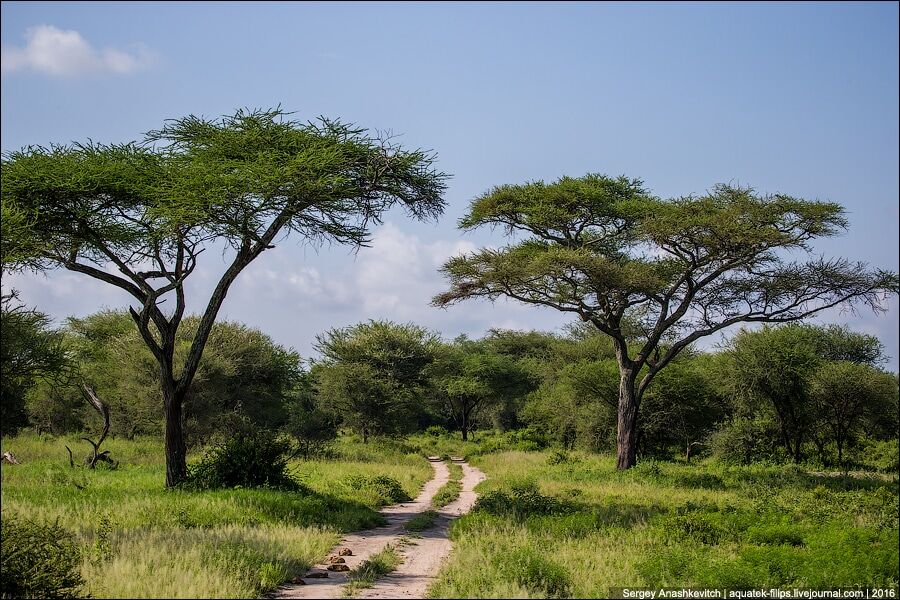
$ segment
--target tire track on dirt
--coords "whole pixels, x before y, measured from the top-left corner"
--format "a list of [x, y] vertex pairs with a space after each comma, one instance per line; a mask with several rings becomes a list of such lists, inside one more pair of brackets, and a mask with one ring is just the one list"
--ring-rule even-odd
[[[426, 483], [419, 495], [413, 501], [391, 505], [378, 511], [388, 520], [386, 525], [346, 536], [339, 543], [328, 555], [337, 554], [340, 548], [345, 547], [350, 548], [353, 554], [344, 558], [350, 570], [354, 570], [363, 562], [380, 551], [389, 543], [396, 542], [407, 533], [404, 526], [409, 520], [418, 514], [430, 509], [432, 499], [437, 492], [449, 479], [449, 470], [445, 462], [431, 462], [435, 476]], [[327, 572], [327, 563], [321, 563], [312, 567], [302, 579], [303, 583], [293, 584], [285, 584], [276, 589], [269, 597], [290, 599], [309, 598], [338, 598], [342, 596], [344, 586], [349, 580], [348, 572]]]
[[482, 471], [465, 463], [461, 463], [463, 469], [462, 488], [459, 499], [438, 510], [438, 517], [431, 528], [420, 533], [421, 538], [415, 538], [401, 549], [404, 561], [396, 570], [379, 579], [373, 587], [361, 590], [354, 597], [359, 598], [425, 598], [427, 592], [452, 549], [452, 543], [448, 537], [448, 529], [453, 520], [470, 511], [477, 497], [473, 488], [486, 478]]

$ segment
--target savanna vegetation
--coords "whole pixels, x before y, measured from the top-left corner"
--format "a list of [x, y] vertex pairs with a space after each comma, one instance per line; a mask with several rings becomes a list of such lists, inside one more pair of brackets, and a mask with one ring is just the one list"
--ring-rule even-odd
[[[637, 180], [596, 175], [499, 187], [474, 200], [460, 227], [498, 226], [513, 237], [510, 246], [453, 258], [442, 267], [450, 288], [432, 301], [441, 307], [476, 297], [504, 297], [569, 313], [574, 322], [562, 332], [490, 330], [480, 337], [451, 338], [413, 323], [372, 320], [322, 331], [306, 359], [249, 325], [217, 319], [229, 287], [247, 266], [286, 237], [364, 247], [383, 212], [398, 204], [419, 220], [441, 214], [446, 176], [434, 168], [434, 157], [335, 121], [299, 124], [278, 110], [241, 112], [215, 121], [192, 117], [174, 120], [139, 144], [32, 147], [2, 157], [3, 271], [65, 268], [116, 286], [134, 297], [135, 306], [67, 319], [58, 325], [8, 291], [2, 302], [2, 450], [3, 596], [256, 597], [306, 571], [347, 532], [380, 525], [379, 507], [415, 498], [432, 471], [425, 457], [464, 456], [489, 475], [474, 510], [451, 526], [457, 548], [430, 593], [439, 597], [599, 597], [618, 587], [898, 587], [898, 381], [877, 338], [842, 327], [805, 324], [803, 320], [833, 306], [882, 310], [884, 299], [898, 292], [897, 274], [840, 259], [787, 260], [848, 226], [841, 206], [720, 185], [701, 197], [657, 199]], [[229, 262], [200, 315], [187, 315], [184, 285], [206, 247], [224, 243]], [[392, 546], [354, 571], [351, 590], [367, 587], [401, 560]], [[451, 464], [451, 478], [431, 502], [437, 510], [460, 497], [462, 469]], [[715, 352], [699, 350], [698, 340], [743, 322], [762, 325], [738, 330]], [[431, 527], [436, 513], [424, 512], [406, 527], [412, 533]]]

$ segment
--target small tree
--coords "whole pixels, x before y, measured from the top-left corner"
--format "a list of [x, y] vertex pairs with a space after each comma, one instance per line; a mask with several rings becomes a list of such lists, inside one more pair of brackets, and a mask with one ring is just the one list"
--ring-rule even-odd
[[337, 426], [340, 421], [339, 415], [332, 411], [323, 410], [317, 401], [309, 372], [303, 372], [287, 404], [287, 419], [284, 430], [298, 442], [298, 449], [304, 458], [309, 458], [312, 454], [322, 451], [337, 435]]
[[731, 341], [725, 356], [727, 375], [726, 386], [730, 387], [738, 402], [749, 409], [742, 412], [758, 412], [760, 408], [772, 410], [779, 428], [780, 440], [787, 456], [797, 462], [803, 459], [803, 443], [811, 440], [817, 415], [809, 397], [809, 377], [824, 362], [814, 343], [814, 329], [800, 325], [789, 325], [781, 327], [765, 327], [757, 331], [741, 330]]
[[436, 335], [414, 324], [398, 324], [387, 321], [371, 321], [344, 328], [333, 329], [317, 337], [316, 349], [323, 356], [313, 369], [321, 405], [326, 410], [338, 410], [344, 422], [363, 435], [364, 441], [368, 440], [369, 435], [402, 431], [411, 420], [417, 401], [421, 399], [426, 381], [426, 370], [433, 360], [438, 339]]
[[28, 422], [25, 410], [26, 395], [33, 385], [43, 378], [55, 378], [64, 374], [69, 369], [69, 361], [60, 332], [50, 328], [50, 319], [45, 314], [26, 307], [18, 302], [14, 293], [2, 295], [0, 299], [0, 432], [4, 435], [14, 433]]
[[[30, 147], [2, 156], [2, 202], [25, 217], [6, 255], [42, 268], [62, 267], [91, 277], [128, 292], [137, 302], [129, 312], [159, 366], [159, 377], [166, 417], [166, 486], [174, 486], [187, 478], [186, 453], [183, 426], [183, 404], [200, 363], [211, 330], [231, 285], [247, 266], [291, 232], [307, 242], [325, 241], [360, 246], [367, 244], [370, 228], [390, 206], [403, 205], [414, 218], [434, 217], [442, 213], [445, 176], [433, 169], [433, 156], [420, 150], [406, 151], [385, 139], [336, 121], [302, 123], [286, 119], [284, 111], [241, 111], [214, 121], [192, 116], [168, 122], [162, 129], [148, 134], [143, 144], [104, 145], [89, 143], [70, 146]], [[230, 262], [216, 284], [202, 314], [190, 348], [183, 362], [175, 360], [176, 336], [186, 308], [185, 282], [196, 269], [201, 252], [212, 242], [221, 242], [231, 249]]]
[[845, 468], [844, 451], [863, 431], [866, 416], [878, 417], [878, 412], [890, 412], [891, 408], [896, 405], [897, 391], [897, 382], [893, 375], [880, 371], [869, 365], [846, 361], [831, 361], [822, 366], [812, 377], [810, 393], [813, 407], [817, 410], [817, 419], [825, 429], [836, 446], [838, 463]]
[[344, 424], [361, 435], [365, 444], [371, 435], [393, 433], [407, 417], [407, 399], [395, 386], [381, 378], [377, 372], [369, 365], [357, 363], [340, 363], [313, 367], [313, 375], [315, 379], [319, 404], [326, 413], [333, 415]]
[[[782, 444], [788, 456], [797, 461], [803, 460], [803, 446], [807, 441], [815, 444], [823, 465], [829, 462], [827, 446], [835, 442], [841, 461], [844, 447], [861, 425], [864, 417], [869, 416], [877, 419], [877, 407], [884, 406], [884, 395], [875, 365], [883, 361], [883, 347], [877, 338], [836, 326], [818, 326], [794, 323], [775, 327], [767, 326], [755, 331], [742, 330], [730, 341], [728, 349], [722, 354], [724, 368], [722, 383], [736, 402], [737, 413], [747, 416], [769, 410], [773, 411]], [[888, 374], [888, 390], [896, 385]]]
[[[506, 297], [528, 304], [547, 306], [576, 316], [613, 339], [620, 373], [617, 433], [618, 469], [635, 465], [638, 413], [642, 396], [655, 376], [686, 348], [699, 339], [741, 322], [786, 322], [800, 320], [830, 307], [866, 305], [876, 311], [882, 310], [881, 299], [898, 291], [897, 274], [840, 259], [790, 262], [781, 251], [809, 251], [812, 239], [836, 234], [848, 226], [841, 207], [834, 203], [808, 201], [783, 195], [758, 196], [750, 189], [719, 185], [704, 196], [662, 200], [648, 194], [640, 181], [592, 174], [583, 177], [500, 186], [475, 199], [459, 226], [467, 230], [487, 225], [502, 227], [508, 235], [525, 233], [526, 238], [501, 249], [488, 249], [451, 259], [442, 267], [451, 288], [434, 299], [435, 305], [446, 306], [465, 299]], [[639, 342], [630, 342], [629, 330], [636, 325]]]
[[493, 352], [488, 343], [459, 339], [453, 344], [444, 347], [431, 372], [435, 397], [442, 404], [459, 429], [463, 440], [467, 440], [477, 421], [479, 414], [489, 406], [495, 405], [505, 398], [520, 396], [532, 386], [527, 373], [512, 357]]

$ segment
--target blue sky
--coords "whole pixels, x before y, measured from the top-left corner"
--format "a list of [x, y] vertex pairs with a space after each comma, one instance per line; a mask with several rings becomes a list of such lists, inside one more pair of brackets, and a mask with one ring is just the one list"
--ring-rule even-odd
[[[441, 169], [452, 174], [446, 214], [437, 225], [413, 223], [393, 211], [375, 234], [373, 247], [355, 254], [341, 247], [310, 248], [290, 239], [260, 258], [239, 281], [223, 307], [224, 316], [252, 324], [308, 356], [316, 332], [370, 318], [417, 321], [451, 337], [461, 333], [479, 336], [489, 327], [555, 329], [567, 321], [552, 311], [504, 303], [469, 303], [442, 311], [428, 307], [429, 298], [442, 287], [436, 268], [450, 254], [503, 240], [490, 231], [461, 235], [454, 226], [473, 196], [494, 185], [596, 172], [640, 177], [655, 194], [667, 197], [701, 193], [718, 182], [734, 182], [765, 191], [840, 202], [852, 222], [848, 234], [818, 243], [815, 250], [898, 271], [898, 3], [615, 4], [611, 3], [314, 3], [84, 3], [2, 2], [2, 149], [91, 138], [103, 142], [134, 140], [166, 119], [193, 113], [216, 117], [240, 107], [282, 106], [304, 119], [324, 115], [402, 134], [402, 143], [435, 149]], [[24, 299], [58, 318], [126, 305], [128, 298], [78, 275], [58, 272], [46, 276], [10, 276], [3, 285], [19, 288]], [[887, 315], [829, 313], [825, 319], [879, 335], [898, 369], [898, 302], [892, 299]], [[221, 255], [211, 252], [190, 289], [198, 309], [222, 267]]]

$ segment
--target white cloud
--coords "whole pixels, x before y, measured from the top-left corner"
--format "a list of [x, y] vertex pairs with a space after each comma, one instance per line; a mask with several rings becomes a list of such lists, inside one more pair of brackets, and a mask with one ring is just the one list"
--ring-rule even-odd
[[131, 52], [111, 48], [95, 50], [79, 32], [72, 30], [63, 30], [51, 25], [40, 25], [28, 29], [25, 34], [26, 44], [22, 47], [3, 45], [0, 61], [0, 71], [5, 74], [17, 71], [32, 71], [58, 77], [107, 73], [120, 75], [134, 72], [150, 65], [153, 61], [153, 54], [149, 49], [137, 44]]
[[366, 312], [388, 315], [396, 319], [407, 320], [422, 316], [423, 311], [433, 310], [429, 306], [432, 297], [440, 291], [441, 281], [437, 268], [450, 256], [473, 251], [474, 245], [466, 241], [446, 241], [424, 242], [417, 236], [405, 233], [390, 222], [375, 231], [371, 248], [360, 252], [359, 267], [356, 271], [356, 283]]

